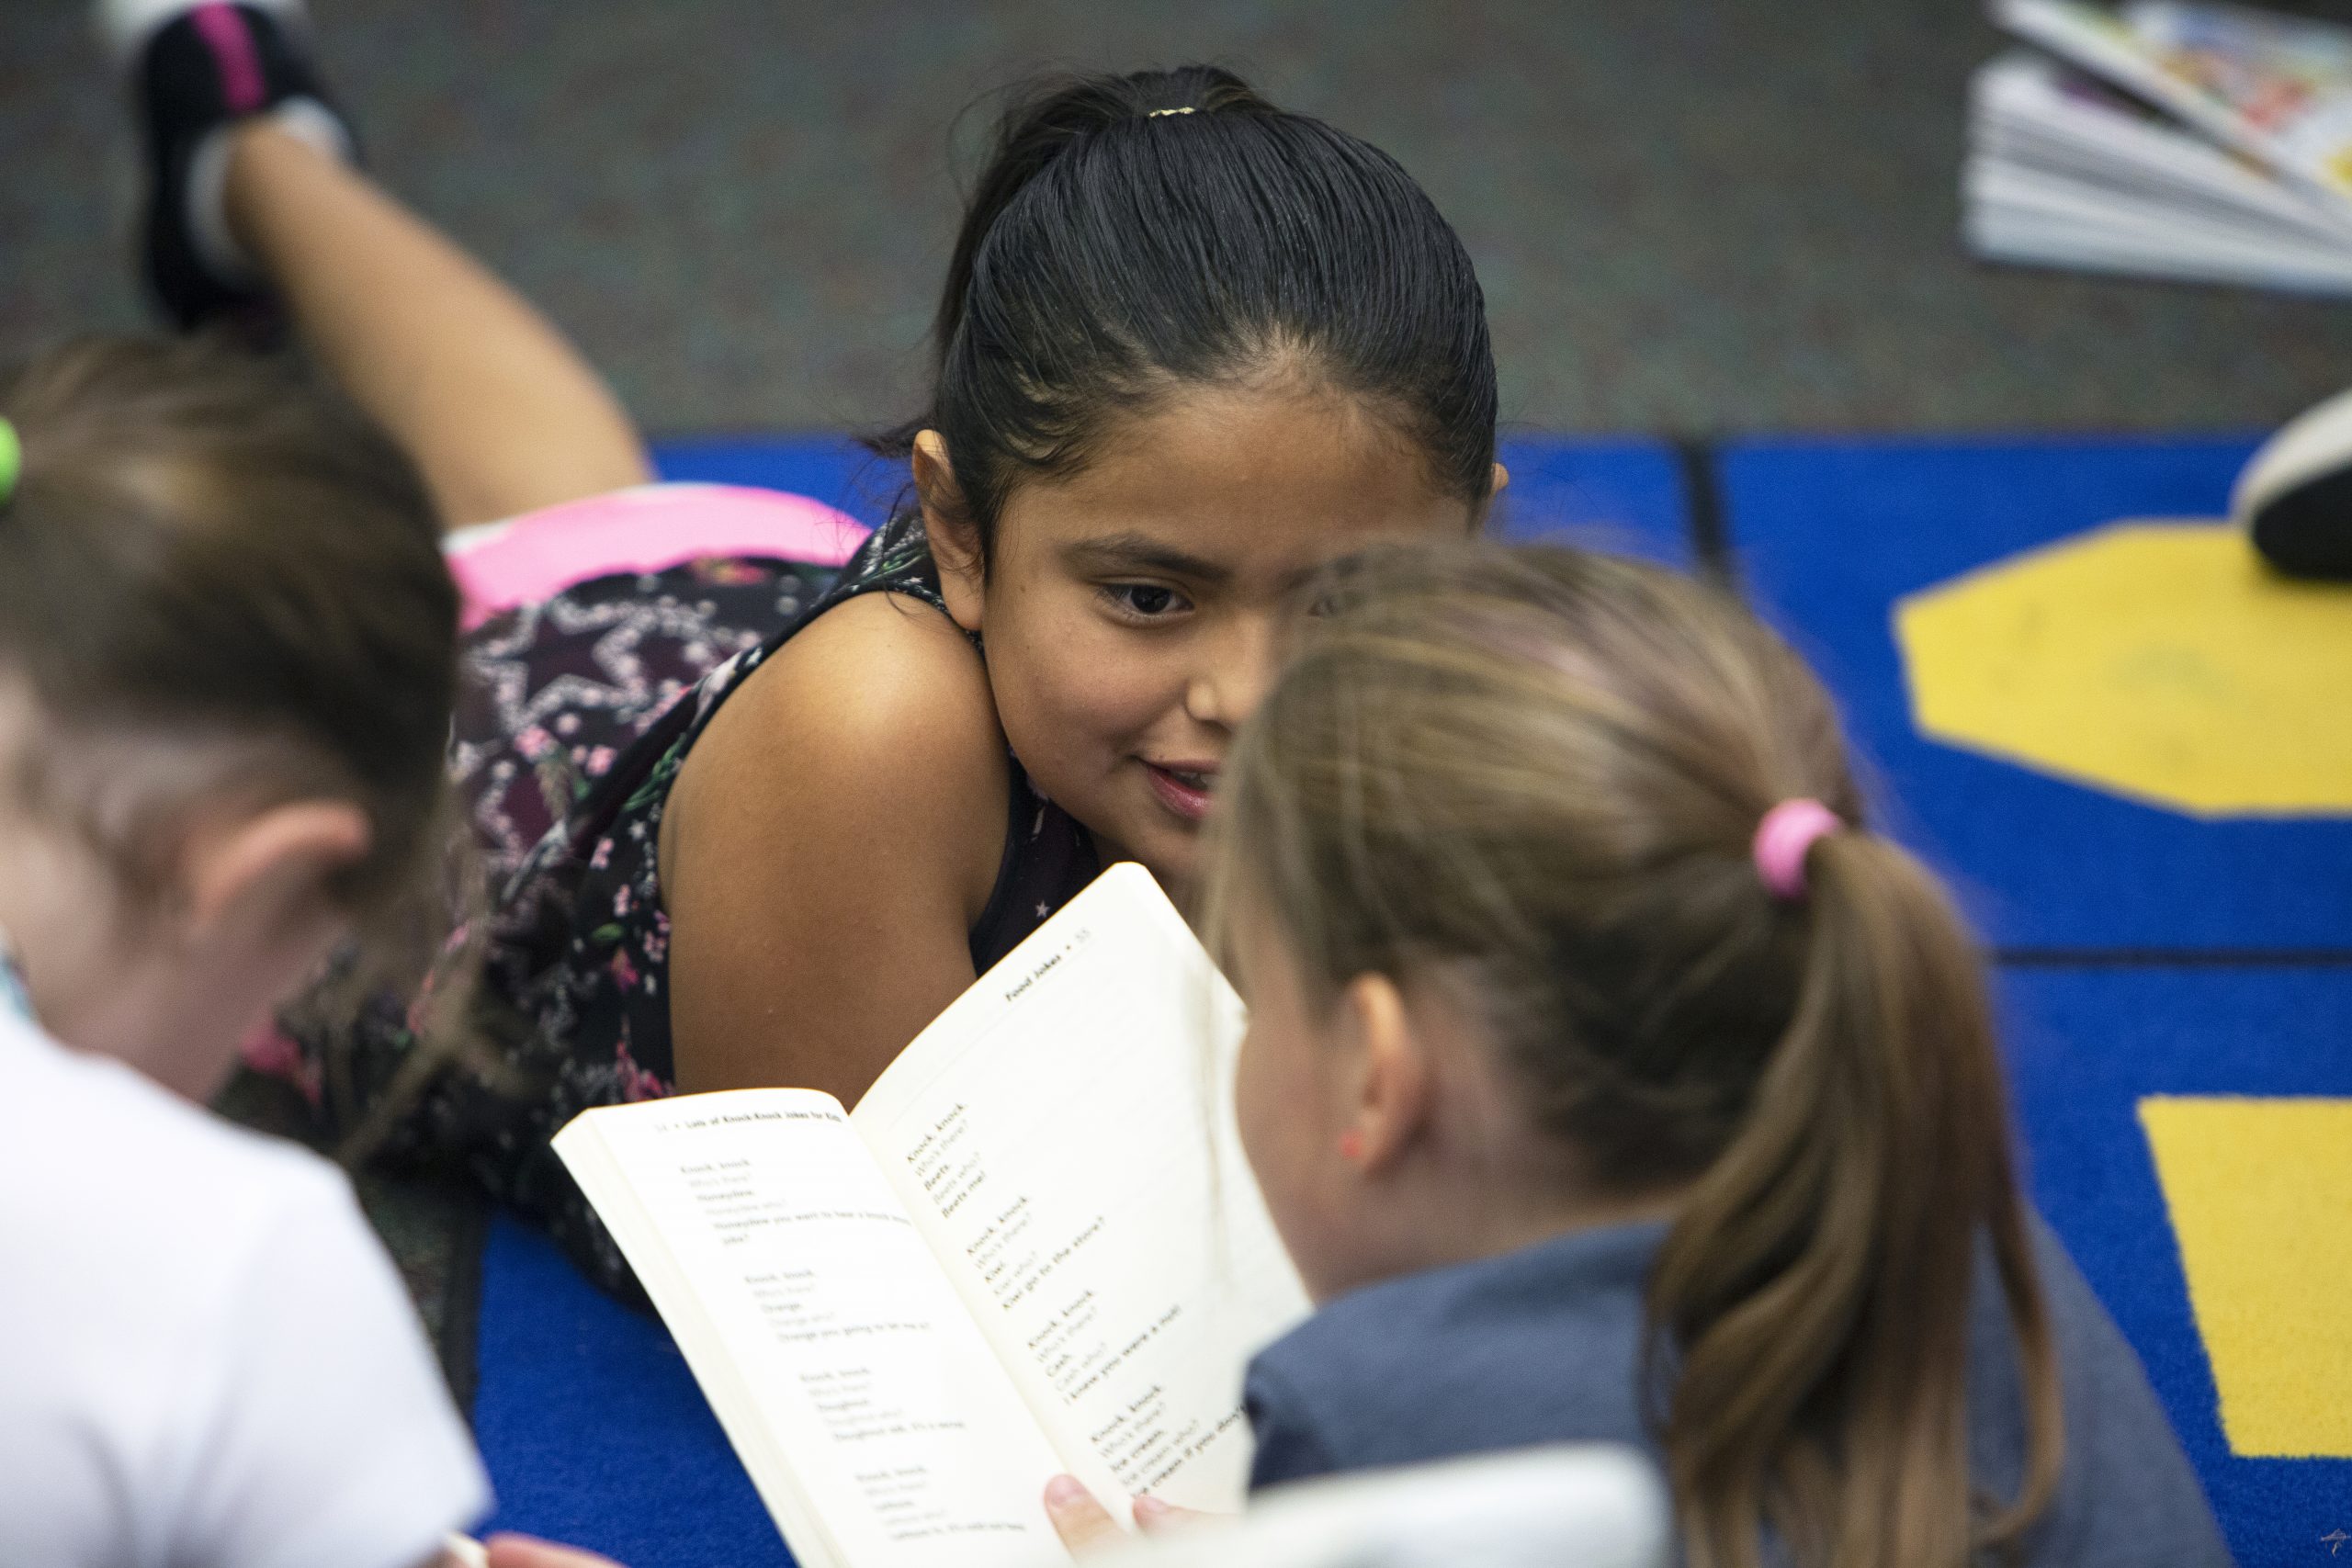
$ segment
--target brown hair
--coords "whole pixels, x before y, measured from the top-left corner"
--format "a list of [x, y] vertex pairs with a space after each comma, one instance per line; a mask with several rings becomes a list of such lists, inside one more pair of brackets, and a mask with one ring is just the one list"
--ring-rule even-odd
[[[2051, 1340], [2011, 1166], [2003, 1086], [1975, 945], [1934, 879], [1898, 846], [1867, 832], [1830, 703], [1803, 661], [1755, 618], [1716, 590], [1656, 567], [1574, 550], [1461, 544], [1398, 547], [1341, 568], [1290, 662], [1227, 758], [1212, 835], [1211, 919], [1242, 901], [1272, 916], [1314, 987], [1332, 997], [1357, 974], [1457, 976], [1523, 1093], [1534, 1128], [1566, 1144], [1579, 1169], [1628, 1193], [1675, 1192], [1677, 1213], [1648, 1280], [1653, 1404], [1689, 1560], [1697, 1568], [1756, 1568], [1769, 1529], [1804, 1564], [1959, 1568], [1977, 1547], [2010, 1542], [2049, 1503], [2061, 1458], [2062, 1428]], [[1968, 1303], [1980, 1240], [1988, 1243], [2020, 1353], [2031, 1443], [2020, 1495], [1996, 1513], [1971, 1495], [1964, 1420]], [[1749, 840], [1766, 810], [1794, 795], [1820, 798], [1853, 826], [1812, 846], [1805, 899], [1777, 902], [1758, 882]]]
[[[362, 804], [374, 829], [368, 856], [340, 875], [332, 890], [358, 916], [379, 912], [436, 866], [446, 817], [446, 750], [457, 679], [457, 601], [430, 502], [413, 467], [358, 412], [288, 359], [255, 355], [206, 341], [91, 338], [71, 343], [0, 378], [0, 415], [15, 424], [24, 455], [20, 479], [0, 512], [0, 670], [22, 677], [42, 714], [47, 739], [21, 782], [79, 814], [133, 893], [154, 892], [164, 853], [194, 795], [232, 787], [263, 802], [331, 794]], [[157, 769], [141, 798], [102, 818], [88, 807], [90, 777], [151, 741], [178, 742], [190, 765]]]

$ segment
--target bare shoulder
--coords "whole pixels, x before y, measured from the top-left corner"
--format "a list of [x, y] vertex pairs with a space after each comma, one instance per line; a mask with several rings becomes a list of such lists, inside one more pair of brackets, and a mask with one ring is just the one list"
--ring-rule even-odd
[[984, 667], [955, 626], [930, 607], [876, 592], [830, 609], [770, 656], [717, 714], [681, 767], [662, 826], [661, 880], [671, 927], [669, 996], [676, 1082], [688, 1090], [783, 1083], [824, 1089], [852, 1103], [913, 1035], [972, 980], [968, 930], [986, 906], [1002, 857], [1011, 774]]
[[671, 800], [678, 835], [700, 840], [695, 853], [673, 858], [673, 822], [664, 820], [664, 891], [674, 894], [672, 869], [690, 875], [715, 835], [754, 852], [797, 846], [793, 861], [829, 863], [857, 839], [872, 852], [883, 835], [945, 874], [976, 913], [985, 902], [1000, 861], [1010, 776], [985, 668], [968, 639], [937, 610], [897, 595], [876, 592], [850, 600], [818, 617], [770, 656], [713, 718], [684, 761]]

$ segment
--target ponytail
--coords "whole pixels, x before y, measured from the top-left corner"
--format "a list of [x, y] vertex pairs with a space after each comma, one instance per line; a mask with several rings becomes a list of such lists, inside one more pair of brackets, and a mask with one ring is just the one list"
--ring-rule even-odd
[[1116, 125], [1170, 114], [1278, 113], [1237, 75], [1214, 66], [1195, 65], [1176, 70], [1039, 80], [1012, 91], [994, 132], [992, 153], [969, 196], [932, 331], [935, 372], [962, 327], [974, 271], [982, 245], [1001, 214], [1043, 169], [1064, 151]]
[[[1895, 845], [1856, 831], [1818, 840], [1807, 857], [1806, 950], [1792, 1021], [1762, 1076], [1742, 1130], [1689, 1191], [1655, 1265], [1649, 1301], [1655, 1362], [1673, 1371], [1661, 1426], [1691, 1568], [1758, 1568], [1761, 1524], [1771, 1527], [1804, 1563], [1960, 1568], [1977, 1548], [2006, 1544], [2045, 1506], [2054, 1489], [2063, 1441], [2052, 1343], [2008, 1157], [2002, 1085], [1979, 966], [1962, 923], [1931, 877]], [[2018, 1345], [2030, 1427], [2029, 1460], [2019, 1496], [1996, 1518], [1976, 1520], [1968, 1482], [1965, 1393], [1969, 1305], [1980, 1236], [1988, 1239]]]
[[[1758, 1568], [1771, 1539], [1805, 1568], [1959, 1568], [1977, 1548], [2013, 1545], [2054, 1494], [2063, 1438], [2052, 1348], [2009, 1155], [2003, 1082], [1975, 945], [1930, 874], [1893, 843], [1853, 828], [1814, 838], [1758, 831], [1777, 801], [1819, 803], [1782, 819], [1811, 828], [1861, 819], [1835, 715], [1813, 673], [1758, 619], [1713, 588], [1652, 566], [1571, 550], [1456, 543], [1375, 550], [1327, 578], [1282, 673], [1227, 757], [1210, 828], [1208, 908], [1260, 908], [1325, 996], [1366, 972], [1405, 976], [1435, 964], [1462, 976], [1532, 1131], [1573, 1153], [1580, 1193], [1671, 1201], [1677, 1211], [1648, 1283], [1648, 1389], [1691, 1568]], [[1965, 1405], [1970, 1302], [1987, 1260], [2006, 1301], [2022, 1377], [2029, 1450], [2019, 1494], [1996, 1512], [1971, 1493]]]

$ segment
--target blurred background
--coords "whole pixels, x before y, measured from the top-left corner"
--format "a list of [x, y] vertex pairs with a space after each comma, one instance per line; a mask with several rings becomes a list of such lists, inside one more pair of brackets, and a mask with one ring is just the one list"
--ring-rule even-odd
[[[1521, 428], [1574, 432], [1962, 431], [2266, 428], [2352, 379], [2352, 309], [2247, 291], [2007, 271], [1966, 260], [1956, 239], [1966, 78], [1999, 42], [1967, 0], [1198, 0], [1154, 6], [1064, 0], [316, 0], [323, 57], [381, 179], [541, 303], [581, 343], [656, 435], [854, 428], [905, 412], [920, 383], [920, 345], [956, 220], [956, 146], [970, 149], [986, 112], [956, 121], [984, 92], [1045, 66], [1125, 68], [1204, 57], [1238, 68], [1277, 102], [1325, 116], [1392, 152], [1433, 192], [1477, 259], [1497, 333], [1507, 415]], [[118, 103], [73, 0], [0, 1], [0, 358], [73, 329], [132, 324], [141, 316], [120, 236], [130, 196]], [[2280, 8], [2352, 18], [2347, 3]]]

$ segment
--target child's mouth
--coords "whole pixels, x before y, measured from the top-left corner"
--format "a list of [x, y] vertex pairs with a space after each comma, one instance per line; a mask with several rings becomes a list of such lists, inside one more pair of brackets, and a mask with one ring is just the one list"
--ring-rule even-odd
[[1162, 764], [1147, 761], [1143, 764], [1155, 792], [1163, 806], [1173, 814], [1190, 822], [1204, 818], [1209, 808], [1216, 771], [1216, 764], [1188, 761], [1182, 764]]

